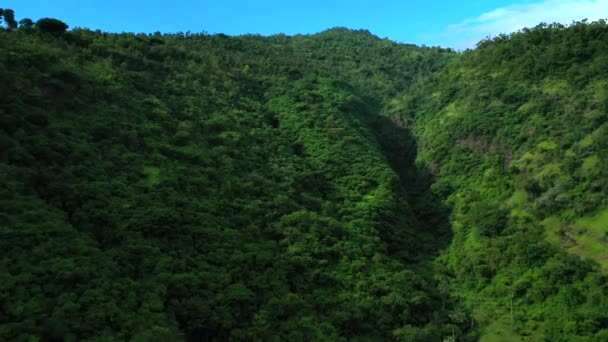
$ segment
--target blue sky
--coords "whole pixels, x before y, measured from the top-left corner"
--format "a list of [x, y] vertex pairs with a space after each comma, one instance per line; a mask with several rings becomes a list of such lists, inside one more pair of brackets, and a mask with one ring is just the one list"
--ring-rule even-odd
[[251, 1], [239, 0], [178, 0], [170, 1], [150, 0], [146, 1], [132, 0], [1, 0], [0, 7], [15, 9], [17, 20], [26, 17], [36, 20], [42, 17], [54, 17], [62, 20], [72, 27], [85, 27], [114, 32], [175, 32], [182, 31], [236, 34], [255, 33], [266, 35], [278, 33], [293, 34], [318, 32], [331, 27], [342, 26], [356, 29], [364, 28], [381, 37], [386, 37], [401, 42], [452, 47], [459, 49], [473, 47], [477, 41], [489, 35], [512, 32], [527, 26], [533, 26], [541, 22], [556, 22], [568, 23], [586, 18], [593, 20], [608, 17], [608, 0], [496, 0], [478, 1], [474, 0], [452, 1], [362, 0], [304, 0], [296, 1], [282, 0]]

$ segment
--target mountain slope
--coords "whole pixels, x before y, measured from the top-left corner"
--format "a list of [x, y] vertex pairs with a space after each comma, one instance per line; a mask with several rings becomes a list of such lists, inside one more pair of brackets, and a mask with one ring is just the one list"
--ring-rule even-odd
[[[438, 338], [459, 327], [449, 325], [448, 306], [437, 311], [440, 300], [428, 263], [439, 247], [431, 237], [437, 229], [417, 230], [417, 219], [408, 204], [407, 189], [384, 156], [375, 134], [389, 128], [373, 112], [378, 103], [367, 103], [359, 95], [384, 92], [383, 87], [402, 89], [409, 83], [381, 64], [349, 69], [354, 58], [366, 62], [383, 53], [432, 65], [441, 63], [441, 56], [427, 62], [434, 50], [397, 45], [362, 32], [335, 30], [309, 37], [250, 37], [108, 34], [79, 29], [57, 35], [23, 29], [1, 32], [2, 157], [2, 304], [0, 337], [10, 340], [24, 340], [34, 335], [46, 339], [156, 339], [222, 340], [281, 339], [290, 340], [362, 338], [368, 340], [417, 335], [421, 338]], [[372, 92], [345, 83], [368, 73]], [[355, 40], [372, 48], [355, 55]], [[414, 79], [407, 72], [419, 63], [404, 63], [402, 75]], [[323, 55], [313, 58], [305, 48]], [[340, 60], [330, 60], [351, 49]]]
[[[405, 117], [416, 122], [415, 132], [419, 145], [419, 161], [434, 168], [437, 179], [433, 189], [444, 196], [452, 208], [451, 219], [454, 235], [450, 249], [443, 257], [455, 277], [456, 292], [466, 297], [474, 318], [482, 323], [505, 321], [517, 333], [535, 340], [541, 335], [550, 340], [572, 340], [581, 335], [596, 341], [605, 338], [605, 330], [594, 337], [594, 333], [606, 328], [606, 305], [604, 300], [608, 259], [606, 210], [608, 142], [608, 77], [607, 68], [608, 28], [603, 21], [589, 24], [578, 23], [566, 28], [560, 25], [543, 25], [518, 33], [481, 42], [476, 50], [466, 52], [443, 70], [413, 89], [422, 89], [405, 95], [398, 103]], [[566, 252], [595, 262], [584, 262], [566, 254]]]
[[606, 198], [607, 28], [604, 22], [535, 28], [480, 43], [477, 49], [462, 53], [395, 43], [363, 31], [336, 28], [314, 35], [260, 37], [195, 34], [113, 34], [81, 29], [66, 31], [59, 21], [50, 20], [0, 30], [0, 207], [0, 340], [385, 340], [422, 341], [461, 340], [604, 340], [608, 331], [606, 261]]

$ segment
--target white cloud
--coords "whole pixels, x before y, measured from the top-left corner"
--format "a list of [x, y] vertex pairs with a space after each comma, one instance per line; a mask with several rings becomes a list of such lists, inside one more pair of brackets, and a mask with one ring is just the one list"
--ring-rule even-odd
[[542, 22], [547, 23], [558, 23], [567, 24], [585, 19], [592, 21], [608, 17], [608, 0], [546, 0], [532, 3], [518, 4], [492, 10], [477, 17], [468, 19], [458, 24], [449, 26], [442, 35], [450, 43], [446, 45], [459, 49], [473, 48], [478, 41], [488, 36], [495, 36], [502, 33], [509, 33], [517, 31], [525, 27], [533, 27]]

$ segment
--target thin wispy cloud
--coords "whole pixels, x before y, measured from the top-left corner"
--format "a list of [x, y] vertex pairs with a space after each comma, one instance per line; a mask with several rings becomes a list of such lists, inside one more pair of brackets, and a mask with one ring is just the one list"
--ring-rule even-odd
[[515, 32], [525, 27], [533, 27], [542, 22], [547, 23], [558, 23], [567, 24], [585, 19], [592, 21], [608, 17], [608, 0], [545, 0], [545, 1], [517, 4], [506, 7], [494, 9], [475, 18], [471, 18], [457, 24], [449, 26], [442, 35], [448, 41], [448, 45], [457, 49], [473, 48], [476, 43], [488, 36], [494, 36], [504, 33], [510, 33]]

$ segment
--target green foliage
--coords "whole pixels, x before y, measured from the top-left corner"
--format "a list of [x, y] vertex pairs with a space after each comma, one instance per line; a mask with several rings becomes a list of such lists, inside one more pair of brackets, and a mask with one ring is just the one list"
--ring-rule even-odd
[[13, 10], [11, 9], [0, 9], [0, 17], [4, 20], [6, 27], [6, 29], [11, 30], [16, 29], [17, 27], [17, 22], [15, 19], [15, 15]]
[[238, 36], [198, 34], [114, 34], [84, 29], [67, 30], [67, 24], [47, 17], [34, 24], [23, 20], [18, 30], [0, 30], [0, 108], [0, 308], [0, 340], [394, 340], [413, 341], [498, 339], [599, 340], [606, 336], [606, 275], [598, 263], [605, 259], [607, 123], [605, 23], [543, 26], [480, 43], [478, 48], [458, 55], [450, 50], [398, 44], [363, 31], [334, 28], [315, 35]]
[[[608, 147], [605, 143], [606, 111], [602, 89], [608, 78], [608, 73], [596, 63], [606, 57], [608, 29], [604, 21], [590, 23], [575, 23], [567, 28], [560, 25], [544, 25], [480, 42], [477, 49], [463, 52], [441, 71], [421, 80], [408, 96], [408, 102], [420, 104], [403, 114], [417, 122], [414, 131], [421, 147], [418, 162], [436, 169], [438, 180], [433, 187], [450, 205], [454, 235], [449, 251], [441, 257], [455, 275], [454, 283], [465, 307], [473, 308], [473, 316], [480, 328], [481, 340], [596, 340], [605, 333], [606, 303], [593, 298], [592, 293], [601, 298], [606, 295], [606, 226], [602, 216], [608, 204], [605, 197], [608, 181], [605, 163]], [[600, 279], [599, 283], [587, 282], [589, 278]], [[572, 255], [592, 260], [582, 261]]]
[[[337, 29], [314, 36], [276, 37], [205, 35], [158, 35], [110, 34], [78, 29], [69, 31], [57, 21], [43, 19], [36, 24], [37, 30], [0, 32], [0, 77], [11, 81], [0, 84], [5, 100], [1, 106], [2, 188], [1, 293], [0, 340], [44, 339], [193, 340], [306, 340], [387, 339], [406, 326], [433, 337], [442, 335], [441, 325], [450, 321], [451, 298], [437, 295], [430, 261], [447, 240], [444, 225], [437, 229], [438, 218], [422, 217], [435, 211], [430, 199], [409, 208], [410, 197], [427, 196], [423, 182], [410, 194], [406, 182], [415, 178], [414, 156], [401, 160], [396, 150], [389, 163], [383, 153], [391, 141], [416, 153], [395, 125], [376, 114], [383, 95], [408, 88], [422, 63], [432, 70], [442, 64], [444, 51], [399, 45], [362, 32]], [[400, 58], [399, 71], [389, 67], [391, 58]], [[361, 75], [369, 73], [374, 83], [362, 82]], [[383, 65], [370, 64], [382, 55]], [[364, 61], [354, 68], [352, 63], [360, 57]]]
[[35, 25], [37, 29], [41, 32], [46, 33], [57, 34], [65, 32], [68, 28], [68, 25], [61, 21], [57, 19], [51, 18], [43, 18], [36, 21]]
[[25, 18], [19, 21], [19, 28], [22, 29], [32, 29], [35, 25], [35, 24], [32, 20], [28, 18]]

